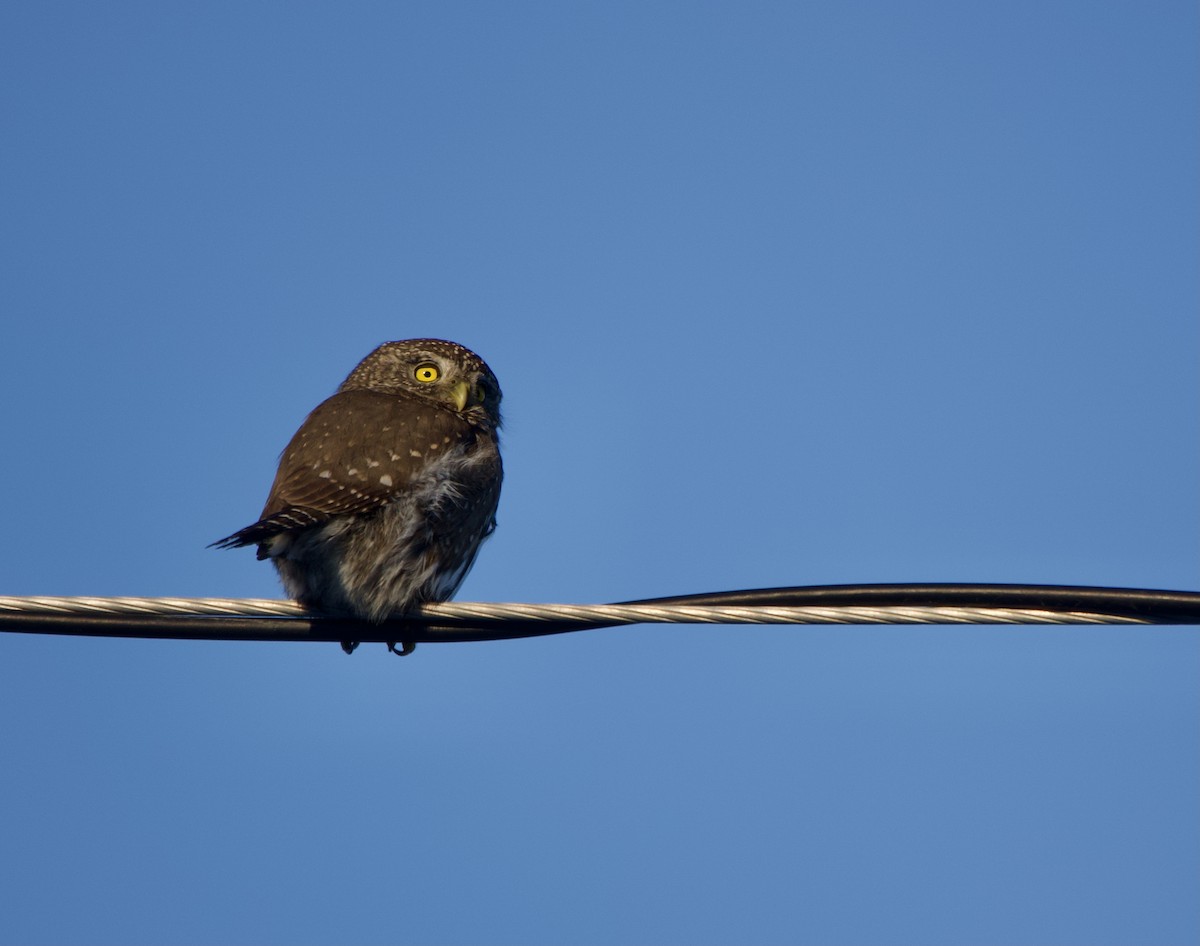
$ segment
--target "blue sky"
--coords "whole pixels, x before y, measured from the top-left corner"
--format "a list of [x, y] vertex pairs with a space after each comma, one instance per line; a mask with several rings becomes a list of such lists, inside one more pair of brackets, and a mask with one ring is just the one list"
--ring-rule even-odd
[[[434, 335], [465, 343], [489, 360], [506, 393], [505, 484], [497, 529], [460, 594], [464, 600], [595, 602], [746, 587], [891, 581], [1045, 582], [1197, 589], [1200, 575], [1197, 14], [1194, 3], [544, 3], [154, 4], [10, 3], [0, 15], [0, 268], [5, 594], [278, 596], [274, 573], [250, 553], [205, 548], [258, 514], [280, 450], [307, 413], [380, 341]], [[1175, 944], [1200, 942], [1200, 643], [1195, 628], [634, 628], [517, 642], [426, 646], [401, 662], [374, 645], [346, 658], [335, 645], [123, 641], [0, 635], [0, 941], [7, 943], [948, 944]]]

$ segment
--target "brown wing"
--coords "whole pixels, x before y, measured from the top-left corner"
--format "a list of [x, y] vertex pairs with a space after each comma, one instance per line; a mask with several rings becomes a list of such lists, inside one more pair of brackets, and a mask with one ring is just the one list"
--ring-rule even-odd
[[262, 542], [277, 534], [307, 527], [338, 515], [366, 512], [392, 501], [428, 463], [476, 435], [472, 426], [459, 414], [418, 399], [357, 389], [339, 392], [319, 405], [308, 417], [283, 452], [275, 480], [259, 521], [213, 544], [223, 548]]

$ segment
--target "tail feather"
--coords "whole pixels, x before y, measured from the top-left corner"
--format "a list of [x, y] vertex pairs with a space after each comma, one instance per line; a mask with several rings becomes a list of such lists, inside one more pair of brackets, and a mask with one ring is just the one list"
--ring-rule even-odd
[[299, 530], [323, 521], [326, 517], [315, 511], [300, 507], [290, 507], [262, 519], [255, 523], [217, 541], [207, 547], [224, 549], [233, 548], [262, 543], [279, 534]]

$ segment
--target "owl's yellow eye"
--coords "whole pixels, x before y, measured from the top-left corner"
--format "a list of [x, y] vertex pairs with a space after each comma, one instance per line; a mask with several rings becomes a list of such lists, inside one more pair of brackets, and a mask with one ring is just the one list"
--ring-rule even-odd
[[440, 374], [438, 367], [431, 363], [422, 363], [415, 368], [414, 375], [417, 381], [424, 383], [430, 383], [435, 381], [439, 378]]

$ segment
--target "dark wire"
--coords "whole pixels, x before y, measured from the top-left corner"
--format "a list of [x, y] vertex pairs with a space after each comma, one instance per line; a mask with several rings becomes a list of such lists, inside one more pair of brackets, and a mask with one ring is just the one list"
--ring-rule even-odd
[[1200, 624], [1200, 593], [1174, 591], [1084, 586], [932, 583], [921, 584], [828, 585], [715, 592], [621, 603], [747, 606], [889, 606], [1016, 608], [1099, 613], [1138, 618], [1157, 624]]
[[[399, 641], [434, 642], [504, 640], [618, 626], [628, 622], [584, 619], [531, 621], [500, 617], [486, 618], [417, 617], [393, 620], [378, 625], [321, 616], [266, 617], [160, 614], [112, 615], [72, 614], [34, 614], [12, 612], [0, 614], [0, 631], [66, 635], [199, 640], [301, 640], [334, 642], [349, 639], [371, 642]], [[1200, 593], [1175, 591], [1075, 586], [983, 584], [880, 584], [811, 586], [715, 592], [618, 602], [622, 605], [780, 607], [927, 607], [1035, 609], [1058, 613], [1079, 612], [1137, 619], [1156, 625], [1200, 624]]]

